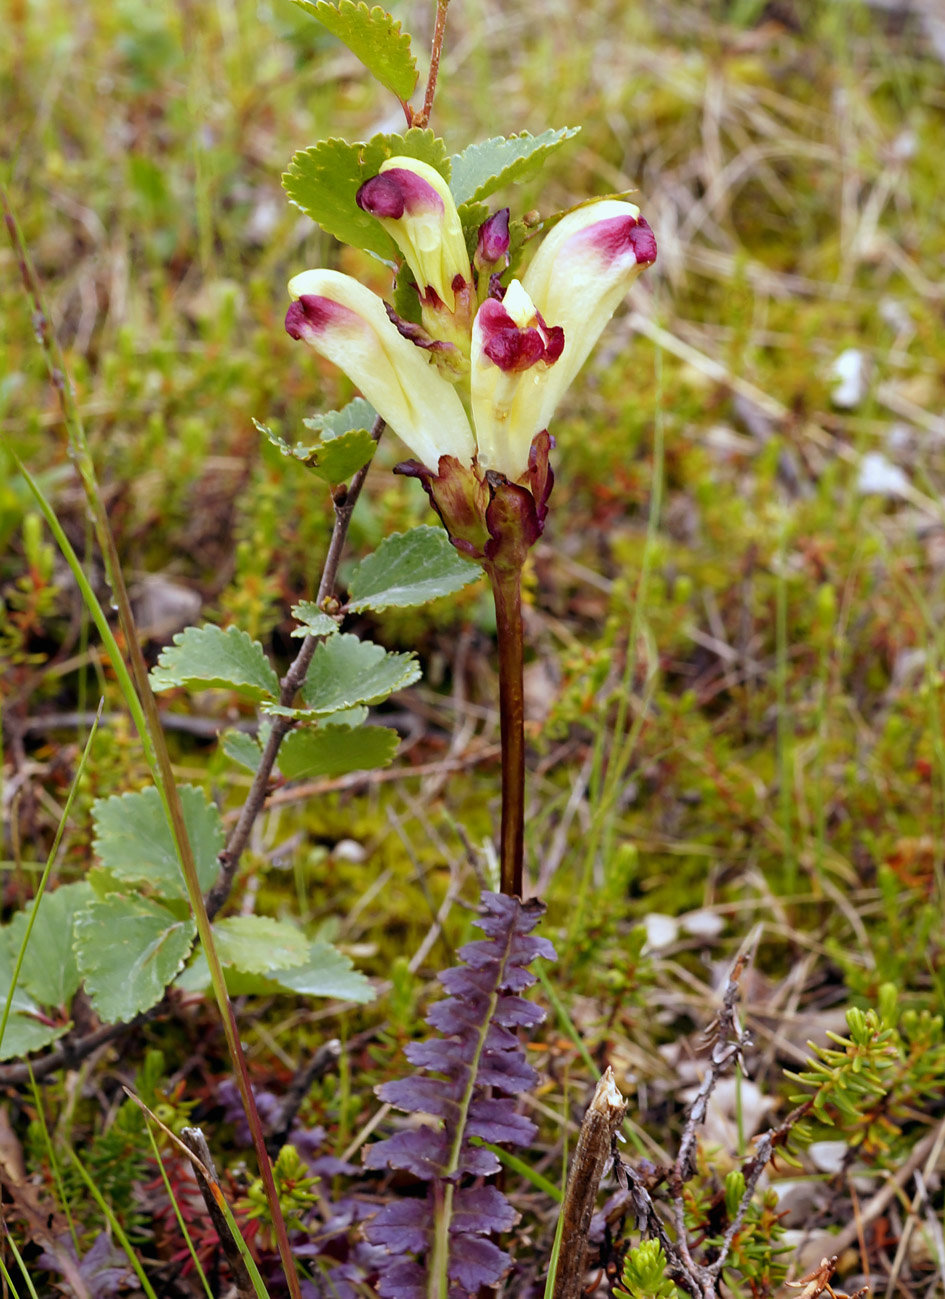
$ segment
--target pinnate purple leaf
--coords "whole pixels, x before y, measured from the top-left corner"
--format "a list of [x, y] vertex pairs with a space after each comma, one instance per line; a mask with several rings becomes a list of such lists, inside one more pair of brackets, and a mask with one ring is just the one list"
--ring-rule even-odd
[[543, 1021], [545, 1014], [541, 1007], [520, 997], [513, 995], [498, 998], [494, 1016], [495, 1021], [503, 1025], [530, 1028]]
[[497, 986], [501, 986], [498, 981], [499, 967], [495, 961], [484, 967], [474, 968], [470, 966], [453, 967], [440, 973], [437, 978], [446, 991], [465, 1000], [473, 1000], [478, 996], [489, 998], [494, 992]]
[[474, 1035], [488, 1012], [488, 999], [483, 995], [474, 1002], [472, 1000], [464, 1001], [457, 997], [449, 997], [432, 1005], [426, 1017], [426, 1021], [431, 1027], [448, 1036]]
[[487, 1086], [499, 1089], [511, 1095], [526, 1091], [536, 1086], [539, 1079], [537, 1072], [517, 1055], [507, 1052], [500, 1053], [484, 1052], [477, 1075], [477, 1081], [480, 1086]]
[[455, 1122], [457, 1115], [456, 1086], [452, 1083], [433, 1078], [408, 1077], [379, 1085], [375, 1090], [379, 1098], [409, 1113], [424, 1113]]
[[427, 1299], [426, 1275], [424, 1269], [420, 1264], [407, 1260], [398, 1260], [384, 1270], [378, 1281], [377, 1292], [381, 1299]]
[[365, 1167], [376, 1169], [388, 1167], [404, 1170], [425, 1181], [443, 1175], [449, 1150], [446, 1134], [425, 1124], [409, 1130], [402, 1131], [387, 1139], [368, 1146], [364, 1154]]
[[507, 1051], [521, 1053], [521, 1043], [517, 1035], [507, 1028], [493, 1021], [488, 1027], [484, 1045], [486, 1050], [492, 1052]]
[[464, 1143], [460, 1152], [457, 1174], [478, 1177], [492, 1176], [499, 1172], [501, 1165], [496, 1155], [485, 1146], [476, 1146]]
[[[539, 902], [521, 904], [517, 899], [486, 892], [478, 924], [487, 937], [464, 944], [459, 953], [465, 963], [438, 976], [447, 996], [430, 1007], [425, 1022], [443, 1037], [409, 1044], [404, 1052], [413, 1067], [426, 1072], [379, 1085], [378, 1097], [407, 1112], [435, 1115], [439, 1124], [419, 1123], [369, 1147], [364, 1156], [366, 1167], [402, 1169], [423, 1181], [451, 1182], [454, 1190], [446, 1196], [430, 1187], [425, 1198], [398, 1199], [384, 1207], [364, 1229], [366, 1241], [389, 1251], [389, 1263], [382, 1267], [376, 1293], [383, 1299], [426, 1299], [425, 1262], [448, 1240], [449, 1299], [464, 1299], [497, 1282], [507, 1270], [511, 1259], [486, 1236], [514, 1227], [519, 1215], [495, 1186], [461, 1186], [461, 1179], [491, 1177], [500, 1167], [497, 1156], [478, 1141], [524, 1146], [534, 1140], [535, 1123], [516, 1111], [515, 1095], [534, 1086], [539, 1076], [527, 1061], [516, 1030], [533, 1027], [545, 1017], [542, 1009], [518, 994], [536, 981], [527, 966], [537, 956], [554, 957], [554, 949], [546, 940], [529, 936], [544, 909]], [[449, 1212], [448, 1223], [436, 1217]]]
[[494, 1144], [503, 1143], [526, 1146], [532, 1141], [537, 1131], [536, 1125], [525, 1116], [516, 1113], [511, 1102], [503, 1098], [495, 1099], [481, 1098], [473, 1101], [469, 1113], [466, 1132]]
[[456, 1190], [454, 1197], [454, 1215], [451, 1229], [456, 1232], [483, 1234], [509, 1230], [520, 1220], [520, 1214], [514, 1210], [505, 1196], [494, 1186], [489, 1185]]
[[404, 1054], [410, 1062], [418, 1067], [441, 1073], [452, 1079], [457, 1078], [462, 1071], [468, 1071], [476, 1050], [476, 1040], [464, 1039], [460, 1040], [432, 1038], [426, 1041], [408, 1043], [404, 1049]]
[[457, 1282], [464, 1293], [476, 1295], [481, 1287], [495, 1284], [510, 1264], [510, 1256], [488, 1240], [479, 1235], [459, 1235], [451, 1240], [451, 1251], [448, 1271], [450, 1279]]
[[432, 1207], [426, 1199], [402, 1199], [393, 1201], [382, 1208], [374, 1218], [367, 1230], [369, 1239], [372, 1244], [385, 1246], [390, 1252], [398, 1254], [421, 1253], [427, 1248], [432, 1219]]

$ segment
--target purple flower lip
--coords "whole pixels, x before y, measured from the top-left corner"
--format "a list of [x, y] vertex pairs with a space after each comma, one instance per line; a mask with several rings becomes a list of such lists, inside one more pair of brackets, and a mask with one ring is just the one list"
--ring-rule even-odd
[[380, 219], [400, 220], [405, 214], [409, 215], [422, 211], [440, 213], [443, 209], [443, 199], [423, 178], [404, 168], [390, 168], [365, 182], [359, 189], [356, 196], [356, 202], [363, 210]]
[[491, 298], [482, 303], [478, 318], [484, 334], [483, 353], [505, 373], [519, 373], [541, 362], [552, 364], [559, 358], [564, 346], [564, 332], [560, 326], [547, 327], [540, 315], [536, 315], [537, 324], [519, 327], [502, 304]]
[[301, 297], [289, 306], [285, 319], [285, 329], [292, 339], [300, 340], [313, 332], [319, 332], [329, 325], [341, 321], [348, 313], [346, 308], [328, 298], [309, 294]]
[[652, 229], [643, 217], [629, 217], [619, 216], [603, 220], [595, 227], [589, 227], [584, 233], [588, 243], [594, 247], [609, 261], [615, 263], [624, 258], [627, 250], [632, 250], [637, 265], [643, 267], [651, 265], [657, 258], [657, 245]]
[[635, 250], [637, 264], [653, 265], [657, 257], [657, 246], [654, 233], [645, 218], [641, 216], [637, 220], [636, 224], [629, 233], [629, 241]]

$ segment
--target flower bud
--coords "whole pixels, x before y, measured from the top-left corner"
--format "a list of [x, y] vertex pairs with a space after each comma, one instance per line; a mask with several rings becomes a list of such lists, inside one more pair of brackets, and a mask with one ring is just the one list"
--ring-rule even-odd
[[508, 256], [510, 244], [509, 225], [510, 212], [508, 208], [504, 208], [491, 215], [479, 228], [476, 252], [474, 256], [474, 264], [481, 277], [484, 272], [487, 277], [497, 272], [501, 273], [508, 265]]

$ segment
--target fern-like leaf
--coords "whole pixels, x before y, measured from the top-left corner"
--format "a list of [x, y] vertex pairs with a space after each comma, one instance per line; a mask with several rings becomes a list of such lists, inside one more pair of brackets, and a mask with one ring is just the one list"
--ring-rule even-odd
[[530, 935], [544, 909], [536, 900], [525, 904], [504, 895], [483, 893], [480, 925], [487, 937], [467, 944], [458, 952], [464, 964], [438, 976], [449, 996], [432, 1007], [425, 1021], [442, 1036], [409, 1045], [404, 1052], [419, 1073], [377, 1087], [379, 1097], [403, 1111], [433, 1116], [437, 1123], [424, 1122], [371, 1146], [364, 1157], [368, 1167], [405, 1170], [429, 1185], [427, 1197], [398, 1200], [384, 1207], [365, 1231], [369, 1242], [387, 1248], [391, 1259], [378, 1284], [378, 1294], [387, 1299], [425, 1299], [434, 1277], [433, 1291], [446, 1299], [461, 1299], [497, 1282], [509, 1265], [509, 1256], [488, 1237], [511, 1228], [519, 1216], [495, 1186], [473, 1185], [470, 1181], [498, 1172], [499, 1159], [477, 1141], [527, 1146], [536, 1134], [533, 1122], [516, 1111], [515, 1096], [535, 1085], [538, 1076], [525, 1059], [516, 1029], [539, 1024], [545, 1012], [520, 995], [537, 977], [526, 967], [538, 956], [554, 959], [554, 949], [548, 940]]

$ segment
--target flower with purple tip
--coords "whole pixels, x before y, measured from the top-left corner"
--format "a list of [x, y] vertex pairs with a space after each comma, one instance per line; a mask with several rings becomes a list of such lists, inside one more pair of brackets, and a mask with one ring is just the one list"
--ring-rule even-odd
[[[477, 530], [465, 517], [479, 495], [491, 502], [501, 481], [529, 489], [536, 471], [532, 444], [549, 426], [559, 403], [634, 279], [657, 258], [654, 234], [634, 204], [612, 199], [591, 202], [567, 214], [546, 234], [524, 275], [503, 287], [500, 277], [508, 265], [511, 244], [508, 209], [497, 212], [480, 226], [472, 263], [450, 186], [435, 168], [414, 158], [392, 157], [357, 192], [357, 203], [390, 233], [417, 283], [422, 327], [400, 320], [377, 296], [350, 277], [328, 271], [309, 271], [293, 278], [286, 328], [343, 369], [417, 458], [412, 471], [429, 486], [439, 480], [437, 507], [449, 531], [468, 553], [478, 553]], [[462, 498], [463, 526], [450, 527], [450, 502]], [[443, 475], [462, 471], [473, 478], [450, 489]], [[546, 465], [540, 475], [546, 496], [552, 480]], [[538, 463], [546, 462], [550, 439], [542, 441]], [[543, 520], [545, 500], [535, 504]]]

